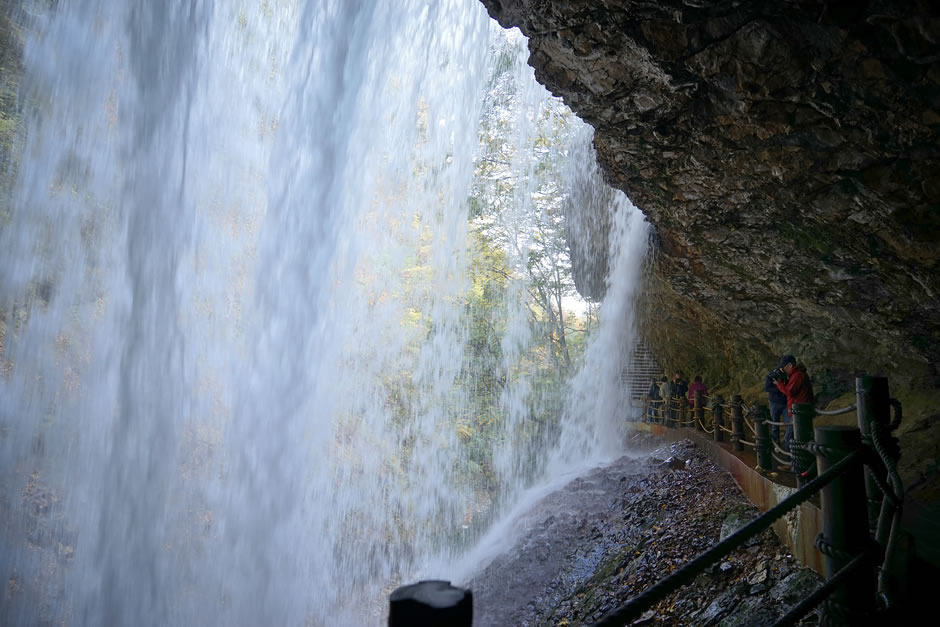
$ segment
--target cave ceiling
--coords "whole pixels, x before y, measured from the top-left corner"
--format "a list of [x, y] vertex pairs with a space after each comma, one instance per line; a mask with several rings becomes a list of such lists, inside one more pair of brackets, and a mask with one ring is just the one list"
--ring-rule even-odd
[[[932, 3], [716, 2], [694, 1], [639, 2], [603, 0], [482, 0], [502, 26], [518, 26], [529, 39], [530, 61], [540, 81], [594, 128], [598, 159], [610, 183], [625, 192], [654, 225], [656, 306], [667, 312], [697, 311], [703, 327], [687, 331], [686, 343], [698, 332], [726, 332], [759, 352], [795, 352], [827, 366], [889, 372], [919, 370], [935, 376], [940, 334], [940, 278], [937, 271], [940, 231], [940, 5]], [[607, 260], [583, 257], [573, 245], [581, 292], [600, 295]], [[609, 220], [587, 216], [600, 232]]]

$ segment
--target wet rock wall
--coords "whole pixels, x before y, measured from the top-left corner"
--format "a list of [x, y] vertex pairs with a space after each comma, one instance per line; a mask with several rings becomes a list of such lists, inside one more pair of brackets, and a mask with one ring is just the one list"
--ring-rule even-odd
[[[940, 246], [940, 5], [924, 2], [758, 2], [671, 0], [660, 2], [585, 0], [554, 2], [527, 0], [481, 0], [503, 26], [517, 26], [529, 37], [530, 61], [540, 81], [594, 127], [598, 158], [611, 184], [625, 191], [655, 226], [654, 255], [644, 307], [644, 332], [662, 362], [704, 371], [715, 382], [749, 381], [781, 353], [797, 353], [816, 373], [826, 370], [848, 379], [856, 369], [885, 374], [906, 386], [935, 388], [940, 347]], [[575, 256], [582, 292], [599, 294], [606, 260]], [[602, 239], [605, 220], [588, 217]]]

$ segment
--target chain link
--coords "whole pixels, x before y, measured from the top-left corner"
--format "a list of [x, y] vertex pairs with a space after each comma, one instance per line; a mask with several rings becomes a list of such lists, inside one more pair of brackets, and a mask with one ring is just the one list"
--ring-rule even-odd
[[840, 451], [831, 447], [827, 447], [819, 444], [814, 441], [811, 441], [800, 445], [806, 450], [818, 456], [829, 458], [840, 454]]
[[[894, 560], [899, 534], [904, 494], [904, 487], [897, 469], [900, 452], [897, 438], [890, 434], [899, 426], [901, 419], [901, 405], [896, 399], [890, 399], [891, 406], [895, 411], [895, 418], [889, 425], [875, 419], [869, 423], [869, 439], [885, 470], [890, 488], [879, 485], [885, 496], [885, 501], [882, 505], [882, 514], [888, 513], [891, 518], [890, 529], [888, 533], [882, 571], [879, 575], [879, 589], [889, 605], [891, 604], [890, 591], [887, 583]], [[878, 469], [872, 468], [868, 474], [876, 479], [876, 485], [881, 478]], [[879, 527], [876, 532], [876, 537], [880, 538], [884, 537], [880, 522], [887, 519], [883, 515], [879, 520]]]
[[815, 539], [814, 546], [824, 555], [838, 559], [842, 561], [847, 561], [851, 559], [854, 554], [836, 547], [825, 537], [823, 533], [819, 533]]

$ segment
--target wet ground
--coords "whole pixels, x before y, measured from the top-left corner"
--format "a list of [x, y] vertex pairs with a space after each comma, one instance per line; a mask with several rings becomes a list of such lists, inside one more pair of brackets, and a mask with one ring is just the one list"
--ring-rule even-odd
[[[687, 440], [654, 450], [641, 458], [624, 457], [609, 466], [593, 470], [546, 497], [516, 523], [521, 539], [473, 579], [475, 626], [567, 626], [591, 624], [720, 540], [724, 536], [758, 515], [730, 477]], [[818, 575], [801, 567], [769, 530], [646, 613], [635, 625], [769, 625], [820, 584]], [[802, 624], [817, 624], [815, 614]]]

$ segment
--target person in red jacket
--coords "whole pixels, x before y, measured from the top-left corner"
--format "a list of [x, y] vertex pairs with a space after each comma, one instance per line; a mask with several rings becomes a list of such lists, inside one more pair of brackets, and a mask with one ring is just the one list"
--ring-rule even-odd
[[787, 400], [787, 420], [788, 424], [785, 436], [785, 446], [788, 451], [793, 435], [793, 419], [792, 408], [794, 403], [814, 403], [814, 396], [811, 382], [805, 367], [802, 363], [797, 363], [793, 355], [783, 355], [777, 369], [785, 374], [786, 378], [777, 378], [774, 382], [779, 391], [784, 394]]
[[694, 407], [695, 392], [700, 390], [703, 396], [707, 396], [707, 389], [703, 382], [702, 383], [702, 376], [696, 375], [693, 382], [689, 387], [688, 392], [688, 402], [690, 407]]

